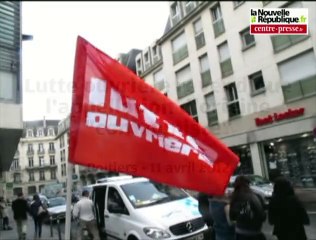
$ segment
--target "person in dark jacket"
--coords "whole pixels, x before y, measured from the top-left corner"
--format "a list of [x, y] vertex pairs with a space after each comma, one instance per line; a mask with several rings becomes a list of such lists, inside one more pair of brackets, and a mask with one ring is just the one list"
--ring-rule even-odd
[[249, 185], [250, 183], [249, 179], [245, 176], [241, 175], [236, 178], [234, 185], [234, 191], [231, 198], [229, 214], [230, 220], [235, 222], [236, 240], [262, 240], [266, 239], [261, 230], [262, 229], [262, 225], [266, 218], [266, 214], [264, 210], [264, 203], [263, 199], [252, 191]]
[[17, 227], [18, 235], [18, 239], [20, 240], [24, 240], [26, 239], [27, 225], [27, 213], [29, 212], [29, 208], [26, 200], [25, 200], [22, 192], [21, 192], [16, 196], [18, 196], [17, 199], [12, 202], [12, 208], [14, 217]]
[[296, 196], [293, 188], [289, 180], [281, 176], [276, 179], [275, 182], [273, 194], [269, 205], [268, 212], [268, 219], [270, 224], [274, 226], [273, 234], [277, 236], [278, 240], [307, 240], [304, 225], [308, 225], [310, 223], [309, 218], [302, 204]]
[[[45, 216], [45, 213], [47, 209], [47, 206], [44, 206], [41, 201], [38, 195], [37, 194], [33, 196], [33, 200], [30, 206], [30, 211], [34, 221], [35, 235], [34, 233], [35, 238], [37, 237], [41, 238], [42, 228], [42, 223]], [[42, 211], [42, 212], [40, 211], [41, 209]]]
[[213, 227], [215, 231], [215, 239], [218, 240], [234, 240], [235, 238], [235, 229], [229, 218], [229, 195], [225, 194], [226, 195], [213, 197], [210, 201], [210, 208], [212, 216], [214, 222]]

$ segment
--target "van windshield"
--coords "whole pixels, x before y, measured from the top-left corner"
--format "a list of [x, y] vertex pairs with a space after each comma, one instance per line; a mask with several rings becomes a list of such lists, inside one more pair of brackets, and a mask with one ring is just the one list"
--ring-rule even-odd
[[145, 182], [140, 182], [125, 184], [121, 186], [125, 194], [134, 207], [135, 208], [139, 208], [147, 206], [159, 204], [181, 199], [188, 197], [187, 193], [180, 189], [163, 184], [157, 183], [150, 181], [143, 181]]

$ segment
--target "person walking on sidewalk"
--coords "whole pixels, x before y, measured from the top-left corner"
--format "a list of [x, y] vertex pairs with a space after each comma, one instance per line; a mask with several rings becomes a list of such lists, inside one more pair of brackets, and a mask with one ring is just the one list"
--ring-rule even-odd
[[230, 206], [229, 203], [230, 199], [227, 193], [222, 196], [214, 196], [210, 201], [210, 208], [214, 222], [213, 227], [215, 231], [215, 239], [218, 240], [235, 240], [235, 227], [231, 222], [229, 218], [229, 210]]
[[8, 215], [7, 208], [5, 201], [3, 197], [1, 197], [0, 200], [0, 216], [2, 216], [3, 226], [3, 230], [9, 230], [13, 229], [9, 226], [9, 219]]
[[17, 199], [12, 202], [12, 208], [14, 217], [17, 227], [18, 235], [18, 239], [21, 240], [26, 240], [27, 224], [27, 213], [29, 212], [29, 208], [26, 200], [25, 200], [22, 192], [21, 192], [17, 194]]
[[34, 226], [35, 232], [34, 234], [35, 238], [41, 238], [42, 230], [42, 223], [45, 216], [45, 214], [47, 211], [47, 206], [44, 206], [41, 201], [39, 196], [37, 194], [33, 196], [33, 200], [31, 203], [30, 207], [30, 211], [34, 221]]
[[82, 194], [82, 198], [76, 203], [73, 210], [73, 214], [74, 218], [79, 218], [80, 224], [79, 222], [80, 230], [81, 231], [78, 231], [77, 239], [81, 240], [82, 236], [82, 233], [83, 229], [87, 229], [88, 232], [92, 235], [94, 240], [100, 240], [94, 211], [94, 207], [93, 203], [91, 199], [89, 199], [89, 192], [85, 189]]
[[289, 180], [284, 177], [278, 177], [275, 181], [274, 189], [273, 193], [268, 209], [268, 219], [270, 224], [274, 226], [273, 234], [277, 236], [278, 240], [305, 240], [307, 239], [305, 231], [304, 226], [310, 224], [310, 220], [304, 207], [295, 194], [294, 190]]
[[232, 194], [229, 214], [231, 221], [235, 221], [236, 240], [264, 240], [266, 239], [262, 231], [262, 225], [266, 218], [266, 214], [264, 208], [264, 203], [263, 199], [252, 191], [249, 185], [251, 181], [245, 176], [241, 175], [236, 178], [234, 185], [234, 191]]

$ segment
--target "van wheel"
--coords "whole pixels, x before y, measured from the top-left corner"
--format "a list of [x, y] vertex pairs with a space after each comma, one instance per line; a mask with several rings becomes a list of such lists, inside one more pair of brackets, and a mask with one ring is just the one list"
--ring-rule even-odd
[[129, 236], [128, 239], [129, 240], [138, 240], [138, 238], [132, 235], [133, 236]]

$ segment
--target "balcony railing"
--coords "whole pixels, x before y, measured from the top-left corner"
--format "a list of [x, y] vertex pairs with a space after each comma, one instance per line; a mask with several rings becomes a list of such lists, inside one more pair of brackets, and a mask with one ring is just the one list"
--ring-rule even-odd
[[211, 77], [210, 70], [207, 70], [202, 73], [201, 74], [202, 83], [202, 87], [205, 87], [211, 85], [212, 81]]
[[39, 149], [37, 152], [38, 155], [42, 155], [45, 154], [45, 150], [43, 149]]
[[21, 171], [21, 167], [19, 166], [15, 166], [11, 168], [11, 171], [16, 172], [20, 172]]
[[38, 170], [48, 168], [57, 168], [57, 165], [55, 164], [44, 164], [42, 165], [27, 166], [26, 169], [27, 170]]
[[194, 93], [194, 90], [193, 81], [191, 80], [188, 81], [183, 83], [177, 86], [177, 91], [178, 99], [182, 98], [190, 94]]
[[48, 152], [50, 154], [52, 154], [56, 152], [56, 150], [54, 149], [49, 149]]
[[205, 41], [204, 32], [202, 32], [198, 33], [195, 37], [196, 45], [197, 49], [199, 49], [205, 45]]
[[214, 34], [215, 36], [216, 37], [220, 35], [225, 32], [225, 30], [224, 23], [222, 18], [220, 18], [214, 22], [213, 23]]
[[34, 155], [34, 150], [32, 149], [28, 149], [27, 151], [27, 155], [30, 156], [30, 155]]
[[159, 81], [154, 84], [155, 88], [156, 88], [161, 91], [165, 89], [165, 82], [163, 81]]
[[223, 78], [228, 76], [232, 74], [233, 74], [233, 70], [231, 60], [231, 58], [229, 58], [224, 61], [220, 63], [221, 70], [222, 76]]
[[175, 64], [186, 58], [188, 55], [188, 50], [187, 45], [186, 45], [182, 47], [175, 52], [173, 54], [173, 63]]
[[308, 97], [316, 94], [316, 75], [303, 79], [295, 82], [284, 86], [282, 86], [284, 97], [286, 102], [288, 102], [306, 97]]

